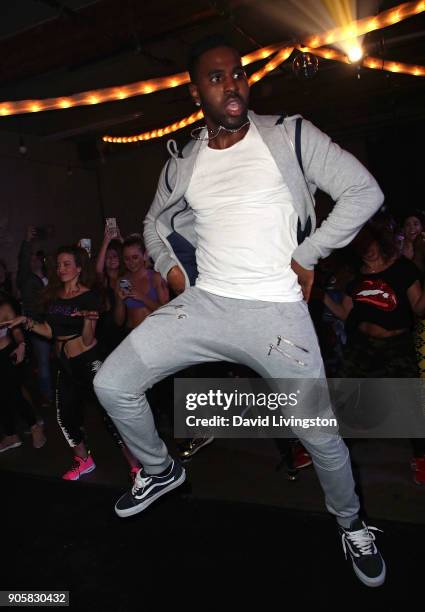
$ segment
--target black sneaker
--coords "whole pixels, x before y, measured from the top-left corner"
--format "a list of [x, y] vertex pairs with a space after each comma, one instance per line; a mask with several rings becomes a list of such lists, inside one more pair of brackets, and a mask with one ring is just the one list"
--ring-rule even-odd
[[370, 587], [375, 587], [380, 586], [384, 583], [386, 575], [386, 568], [385, 563], [375, 544], [375, 535], [370, 531], [382, 531], [374, 527], [366, 526], [364, 522], [359, 519], [355, 519], [351, 524], [349, 530], [339, 526], [342, 538], [342, 543], [344, 552], [347, 560], [347, 550], [350, 555], [355, 573], [361, 582]]
[[166, 493], [176, 488], [185, 481], [186, 475], [184, 468], [173, 460], [166, 474], [160, 476], [148, 475], [141, 469], [135, 478], [133, 487], [119, 499], [115, 506], [115, 510], [118, 516], [123, 517], [131, 516], [144, 510], [157, 499]]
[[183, 462], [190, 460], [197, 452], [207, 445], [214, 441], [214, 437], [210, 436], [206, 436], [201, 438], [194, 438], [188, 439], [181, 443], [177, 445], [179, 458]]

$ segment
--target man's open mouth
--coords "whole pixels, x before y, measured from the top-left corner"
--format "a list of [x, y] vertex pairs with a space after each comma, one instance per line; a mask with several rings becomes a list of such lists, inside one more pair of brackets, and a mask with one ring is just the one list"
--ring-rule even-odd
[[244, 106], [242, 101], [238, 98], [232, 97], [225, 104], [225, 109], [227, 113], [232, 115], [236, 115], [240, 114], [243, 110]]

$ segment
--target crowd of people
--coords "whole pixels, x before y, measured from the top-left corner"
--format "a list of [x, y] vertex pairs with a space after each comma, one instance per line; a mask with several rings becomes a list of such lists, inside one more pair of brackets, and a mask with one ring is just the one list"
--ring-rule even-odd
[[[3, 436], [0, 445], [0, 453], [22, 446], [22, 440], [16, 429], [20, 419], [30, 428], [35, 448], [41, 448], [46, 442], [43, 426], [43, 412], [55, 398], [58, 424], [74, 455], [70, 469], [62, 476], [66, 480], [74, 480], [94, 470], [96, 466], [87, 442], [84, 425], [84, 407], [87, 400], [96, 404], [101, 411], [106, 428], [125, 456], [132, 478], [141, 467], [124, 443], [114, 424], [97, 401], [93, 391], [93, 379], [105, 357], [117, 347], [127, 334], [157, 308], [169, 300], [168, 289], [158, 273], [152, 270], [140, 235], [131, 235], [124, 241], [117, 230], [105, 229], [104, 239], [96, 261], [92, 261], [86, 249], [77, 245], [60, 246], [53, 257], [46, 257], [45, 253], [34, 249], [36, 234], [35, 227], [29, 227], [19, 252], [17, 276], [14, 284], [4, 262], [0, 263], [0, 344], [4, 402], [0, 417], [0, 424]], [[36, 393], [32, 381], [33, 377], [37, 378]]]
[[[158, 308], [168, 302], [173, 293], [158, 273], [154, 271], [140, 235], [134, 233], [124, 240], [118, 230], [106, 226], [102, 243], [94, 262], [84, 248], [74, 245], [60, 247], [53, 258], [36, 249], [36, 229], [30, 226], [20, 247], [16, 278], [12, 279], [4, 262], [0, 260], [0, 323], [9, 322], [0, 327], [0, 354], [4, 401], [0, 417], [1, 434], [0, 453], [17, 448], [23, 443], [17, 428], [24, 425], [31, 432], [34, 449], [42, 448], [46, 442], [43, 426], [44, 412], [55, 400], [58, 424], [74, 455], [70, 469], [63, 475], [63, 479], [74, 480], [96, 469], [84, 429], [85, 403], [96, 404], [102, 415], [105, 427], [126, 458], [132, 479], [141, 467], [123, 441], [117, 429], [93, 393], [93, 379], [101, 364], [129, 333]], [[309, 305], [323, 355], [328, 377], [351, 378], [425, 377], [425, 295], [422, 290], [425, 267], [425, 217], [421, 211], [415, 210], [406, 214], [399, 225], [386, 213], [379, 213], [369, 222], [351, 245], [337, 256], [320, 261]], [[425, 441], [419, 438], [412, 438], [412, 466], [414, 483], [425, 485]], [[288, 445], [282, 441], [277, 446], [291, 452], [289, 464], [295, 470], [311, 465], [311, 458], [299, 440]], [[179, 440], [180, 458], [187, 461], [214, 438]], [[379, 291], [383, 280], [394, 292], [387, 298], [394, 303], [382, 306], [379, 299], [364, 299], [362, 292]], [[232, 376], [233, 366], [221, 370]]]

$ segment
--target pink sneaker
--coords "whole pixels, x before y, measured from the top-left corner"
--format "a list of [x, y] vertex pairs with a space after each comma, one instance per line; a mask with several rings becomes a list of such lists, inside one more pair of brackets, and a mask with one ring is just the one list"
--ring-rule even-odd
[[76, 456], [74, 458], [74, 463], [70, 470], [67, 471], [62, 477], [62, 479], [74, 481], [79, 479], [83, 475], [87, 474], [95, 470], [96, 466], [90, 454], [85, 460], [80, 457]]
[[413, 473], [413, 479], [416, 485], [425, 485], [425, 457], [415, 457], [411, 462], [411, 466]]
[[311, 457], [306, 450], [298, 440], [293, 447], [293, 461], [295, 469], [300, 469], [312, 465], [312, 461]]

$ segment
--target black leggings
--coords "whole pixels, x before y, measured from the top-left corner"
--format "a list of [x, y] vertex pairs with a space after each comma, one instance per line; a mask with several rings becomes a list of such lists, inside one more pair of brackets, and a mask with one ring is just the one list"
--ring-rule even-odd
[[60, 366], [57, 377], [56, 394], [57, 421], [69, 445], [74, 447], [85, 441], [83, 426], [84, 414], [83, 408], [84, 398], [90, 398], [100, 410], [107, 429], [119, 447], [124, 446], [121, 436], [112, 421], [98, 402], [93, 390], [93, 379], [102, 364], [99, 358], [98, 346], [91, 349], [75, 357], [67, 358], [63, 350], [59, 357]]
[[10, 355], [16, 347], [11, 343], [0, 351], [0, 392], [2, 397], [0, 415], [0, 423], [4, 433], [9, 436], [16, 434], [16, 415], [19, 414], [30, 428], [36, 424], [36, 417], [31, 406], [24, 397], [21, 390], [22, 380], [22, 365], [14, 365]]

